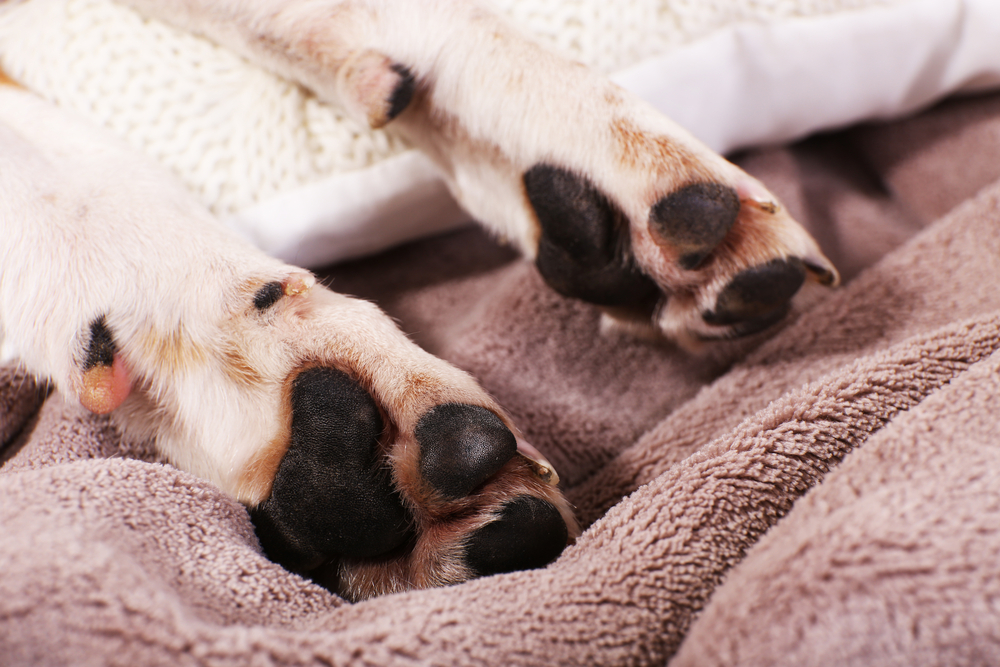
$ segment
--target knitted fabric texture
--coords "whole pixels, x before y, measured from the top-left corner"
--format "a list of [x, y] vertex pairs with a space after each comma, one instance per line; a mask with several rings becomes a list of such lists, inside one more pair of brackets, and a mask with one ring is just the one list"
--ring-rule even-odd
[[[227, 50], [105, 0], [31, 0], [0, 14], [0, 67], [25, 86], [60, 105], [75, 110], [104, 125], [169, 168], [219, 216], [231, 215], [282, 193], [335, 174], [365, 168], [407, 149], [388, 133], [363, 128], [337, 108], [320, 102], [303, 88], [253, 66]], [[733, 23], [818, 15], [852, 8], [895, 3], [891, 0], [634, 0], [610, 3], [605, 0], [495, 0], [497, 9], [553, 48], [602, 71], [611, 72], [671, 50]]]

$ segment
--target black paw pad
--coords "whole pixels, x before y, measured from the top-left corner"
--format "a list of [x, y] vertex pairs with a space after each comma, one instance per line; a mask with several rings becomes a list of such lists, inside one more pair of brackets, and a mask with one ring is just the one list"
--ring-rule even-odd
[[391, 68], [400, 78], [388, 100], [388, 110], [386, 114], [386, 122], [395, 118], [408, 106], [412, 99], [416, 89], [416, 84], [415, 79], [410, 70], [404, 66], [399, 64], [393, 64]]
[[433, 408], [420, 419], [415, 430], [415, 436], [420, 446], [420, 471], [424, 479], [439, 492], [451, 499], [468, 495], [499, 470], [515, 455], [517, 448], [515, 436], [494, 413], [482, 407], [462, 404], [443, 404]]
[[280, 300], [284, 295], [284, 288], [281, 282], [273, 281], [263, 285], [255, 294], [253, 302], [255, 308], [259, 311], [264, 311], [270, 308]]
[[692, 270], [698, 267], [704, 260], [722, 241], [735, 222], [740, 211], [740, 201], [734, 189], [715, 183], [697, 183], [682, 188], [663, 198], [653, 206], [650, 215], [650, 232], [657, 238], [676, 247], [681, 254], [679, 262], [685, 270]]
[[105, 321], [105, 317], [101, 316], [93, 321], [90, 326], [90, 337], [82, 370], [87, 371], [98, 366], [112, 367], [114, 360], [117, 347], [112, 334]]
[[544, 500], [530, 496], [520, 496], [504, 506], [497, 519], [481, 528], [470, 536], [467, 544], [465, 562], [479, 576], [543, 567], [555, 559], [568, 544], [568, 529], [556, 507]]
[[314, 368], [302, 372], [293, 381], [291, 398], [292, 414], [290, 447], [279, 466], [270, 497], [251, 512], [259, 538], [268, 556], [289, 568], [299, 570], [309, 569], [334, 556], [369, 558], [388, 552], [405, 542], [411, 534], [410, 518], [391, 482], [389, 469], [379, 456], [378, 439], [383, 429], [382, 419], [375, 403], [366, 391], [344, 373], [331, 368]]
[[783, 316], [791, 299], [803, 284], [806, 273], [802, 262], [795, 258], [775, 260], [743, 271], [736, 275], [717, 298], [714, 310], [702, 314], [704, 321], [713, 325], [748, 324], [751, 328], [739, 333], [749, 333], [772, 323]]
[[621, 211], [586, 179], [561, 168], [540, 164], [525, 172], [523, 179], [527, 196], [537, 216], [541, 229], [536, 265], [546, 282], [560, 294], [599, 305], [614, 306], [645, 306], [659, 297], [655, 283], [635, 268], [631, 257], [627, 221]]

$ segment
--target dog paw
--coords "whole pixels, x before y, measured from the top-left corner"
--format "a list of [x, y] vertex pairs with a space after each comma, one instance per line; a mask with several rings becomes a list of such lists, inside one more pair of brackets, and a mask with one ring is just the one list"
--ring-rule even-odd
[[[417, 347], [377, 306], [328, 291], [309, 273], [270, 258], [224, 228], [167, 173], [115, 139], [27, 93], [4, 91], [0, 129], [14, 165], [0, 172], [2, 188], [14, 204], [4, 222], [10, 241], [1, 247], [0, 308], [5, 349], [39, 377], [51, 379], [60, 392], [96, 413], [108, 414], [129, 444], [152, 445], [171, 464], [212, 482], [252, 509], [265, 551], [287, 567], [321, 578], [351, 600], [411, 588], [451, 584], [481, 575], [543, 565], [555, 558], [578, 531], [550, 466], [519, 438], [509, 418], [469, 375]], [[382, 87], [396, 90], [399, 77]]]
[[494, 57], [486, 67], [480, 47], [473, 44], [466, 57], [437, 62], [433, 71], [407, 66], [416, 81], [409, 105], [388, 127], [430, 155], [441, 168], [452, 192], [467, 210], [533, 259], [545, 280], [559, 293], [601, 306], [610, 318], [633, 328], [637, 322], [683, 344], [750, 334], [781, 320], [806, 279], [828, 286], [838, 284], [838, 273], [813, 240], [761, 183], [713, 152], [651, 107], [607, 80], [536, 45], [496, 20], [487, 39]]
[[[839, 281], [836, 271], [811, 238], [759, 183], [726, 162], [728, 177], [698, 175], [706, 167], [693, 168], [682, 178], [695, 181], [678, 187], [656, 187], [638, 203], [622, 204], [580, 172], [547, 164], [532, 165], [523, 176], [526, 195], [539, 230], [535, 263], [548, 284], [562, 294], [601, 306], [608, 317], [629, 327], [650, 326], [666, 337], [692, 347], [705, 340], [737, 337], [758, 332], [785, 317], [793, 298], [808, 278], [830, 287]], [[722, 160], [709, 154], [701, 157], [705, 164], [718, 163]]]
[[292, 569], [310, 574], [351, 600], [412, 588], [448, 585], [484, 575], [540, 567], [555, 559], [576, 532], [569, 509], [555, 490], [550, 467], [519, 452], [515, 435], [496, 412], [476, 404], [450, 402], [434, 405], [420, 416], [412, 433], [400, 433], [393, 420], [361, 384], [344, 371], [320, 365], [299, 372], [291, 382], [291, 422], [289, 446], [276, 470], [269, 497], [250, 512], [267, 556]]
[[[313, 578], [352, 601], [410, 589], [454, 584], [483, 575], [544, 566], [557, 557], [578, 532], [571, 510], [556, 487], [558, 480], [550, 464], [519, 437], [508, 417], [470, 376], [418, 348], [375, 306], [316, 286], [308, 273], [282, 270], [286, 275], [254, 277], [227, 294], [238, 304], [213, 323], [201, 307], [199, 328], [213, 332], [201, 340], [157, 337], [158, 343], [124, 334], [117, 317], [102, 317], [92, 326], [82, 365], [85, 391], [90, 376], [103, 399], [92, 402], [101, 409], [121, 404], [111, 415], [131, 438], [151, 437], [173, 463], [214, 481], [249, 506], [265, 555], [288, 568]], [[185, 365], [164, 364], [164, 356], [186, 360]], [[115, 368], [126, 368], [126, 381], [118, 383]]]

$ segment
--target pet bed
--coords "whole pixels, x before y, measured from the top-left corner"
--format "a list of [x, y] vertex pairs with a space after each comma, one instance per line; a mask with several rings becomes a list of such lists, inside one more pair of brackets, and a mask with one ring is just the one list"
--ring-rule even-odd
[[[472, 372], [556, 466], [587, 530], [559, 559], [545, 569], [489, 577], [453, 587], [394, 595], [352, 605], [263, 558], [245, 510], [211, 485], [159, 461], [150, 450], [123, 447], [107, 421], [48, 394], [11, 365], [0, 369], [0, 659], [4, 664], [279, 665], [990, 665], [1000, 661], [1000, 188], [1000, 95], [982, 92], [925, 108], [921, 105], [965, 87], [983, 91], [1000, 64], [1000, 50], [957, 77], [944, 77], [954, 55], [968, 48], [986, 13], [964, 31], [925, 68], [952, 83], [932, 94], [904, 95], [896, 108], [872, 108], [789, 130], [719, 131], [723, 149], [770, 142], [732, 156], [773, 190], [817, 239], [846, 277], [842, 289], [805, 294], [787, 322], [764, 335], [711, 347], [696, 357], [667, 345], [598, 335], [598, 311], [552, 293], [530, 265], [470, 227], [322, 269], [336, 290], [374, 299], [428, 350]], [[709, 40], [779, 28], [799, 22], [837, 21], [852, 13], [929, 10], [920, 0], [823, 9], [806, 16], [740, 16], [688, 43], [667, 44], [657, 57], [682, 59]], [[939, 2], [965, 21], [976, 4]], [[860, 124], [861, 119], [905, 114], [908, 118]]]

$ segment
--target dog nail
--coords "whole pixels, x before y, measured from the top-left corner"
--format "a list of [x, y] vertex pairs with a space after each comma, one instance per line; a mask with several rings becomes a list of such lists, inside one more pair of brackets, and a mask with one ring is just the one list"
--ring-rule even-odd
[[316, 283], [316, 279], [313, 274], [306, 272], [295, 272], [288, 276], [285, 281], [283, 287], [285, 295], [294, 296], [304, 293], [311, 289]]
[[749, 204], [766, 213], [772, 215], [777, 213], [780, 209], [779, 204], [773, 200], [741, 199], [741, 204], [744, 203]]
[[840, 278], [839, 274], [833, 266], [826, 260], [819, 260], [804, 258], [802, 262], [808, 272], [810, 278], [822, 285], [830, 287], [836, 287], [840, 282]]
[[80, 401], [85, 408], [97, 414], [106, 414], [117, 408], [127, 397], [131, 390], [131, 383], [126, 366], [117, 352], [117, 346], [103, 316], [91, 322], [90, 337], [83, 365], [83, 374]]
[[552, 486], [557, 486], [559, 482], [559, 478], [558, 474], [550, 462], [532, 445], [521, 438], [517, 438], [517, 454], [519, 455], [529, 463], [533, 472], [539, 479]]
[[649, 220], [649, 229], [656, 242], [676, 248], [680, 255], [679, 264], [686, 270], [695, 270], [722, 241], [737, 219], [740, 208], [740, 200], [733, 188], [715, 183], [696, 183], [684, 187], [664, 197], [652, 207]]
[[420, 419], [414, 433], [420, 447], [420, 471], [424, 479], [435, 489], [446, 497], [456, 498], [468, 495], [503, 467], [517, 452], [516, 437], [493, 412], [478, 406], [452, 403], [435, 406]]
[[788, 303], [804, 282], [806, 273], [802, 261], [796, 258], [774, 260], [738, 273], [722, 291], [717, 298], [714, 310], [702, 314], [704, 321], [714, 325], [726, 325], [764, 318], [771, 322], [771, 315], [786, 307]]
[[505, 505], [496, 520], [482, 527], [470, 536], [465, 556], [465, 563], [480, 576], [542, 567], [553, 561], [567, 545], [569, 537], [568, 529], [556, 507], [544, 500], [531, 496], [519, 496]]
[[773, 196], [762, 183], [743, 173], [737, 180], [735, 187], [736, 193], [738, 197], [741, 201], [750, 203], [761, 209], [766, 211], [773, 208], [773, 212], [776, 212], [780, 207]]

